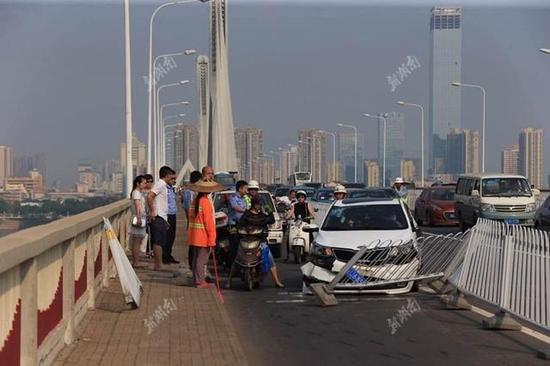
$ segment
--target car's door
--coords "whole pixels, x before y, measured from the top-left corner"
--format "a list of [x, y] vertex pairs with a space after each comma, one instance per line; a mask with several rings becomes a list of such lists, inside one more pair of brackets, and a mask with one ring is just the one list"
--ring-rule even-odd
[[543, 229], [548, 230], [550, 227], [550, 197], [548, 197], [543, 204], [540, 212], [540, 216], [539, 221]]

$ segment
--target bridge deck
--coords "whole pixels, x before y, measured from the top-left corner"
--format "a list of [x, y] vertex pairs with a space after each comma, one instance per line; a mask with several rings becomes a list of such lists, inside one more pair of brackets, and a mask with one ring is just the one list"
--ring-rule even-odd
[[[101, 293], [96, 309], [87, 314], [76, 343], [66, 347], [57, 358], [55, 365], [225, 365], [245, 365], [246, 361], [241, 347], [225, 309], [219, 302], [214, 291], [197, 289], [181, 285], [182, 278], [174, 278], [173, 270], [179, 269], [188, 273], [187, 266], [183, 265], [164, 266], [172, 271], [155, 272], [150, 270], [139, 270], [138, 274], [142, 281], [144, 288], [141, 307], [136, 310], [129, 310], [124, 303], [118, 278], [111, 280], [110, 286]], [[184, 220], [178, 220], [175, 256], [180, 259], [184, 259]], [[156, 326], [148, 321], [155, 321]]]

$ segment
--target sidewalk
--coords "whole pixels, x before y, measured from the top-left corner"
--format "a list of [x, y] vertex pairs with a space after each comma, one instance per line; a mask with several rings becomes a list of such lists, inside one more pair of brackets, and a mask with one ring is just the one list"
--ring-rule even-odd
[[184, 245], [184, 220], [179, 219], [174, 255], [183, 262], [179, 265], [165, 266], [166, 271], [156, 272], [146, 269], [137, 271], [144, 288], [141, 307], [136, 310], [129, 310], [124, 303], [118, 278], [112, 279], [108, 288], [103, 290], [99, 296], [97, 309], [89, 312], [78, 329], [79, 339], [75, 344], [66, 346], [56, 359], [54, 365], [248, 365], [246, 358], [224, 306], [219, 303], [215, 290], [208, 290], [178, 285], [184, 282], [182, 276], [174, 277], [175, 272], [183, 273], [183, 277], [189, 273]]

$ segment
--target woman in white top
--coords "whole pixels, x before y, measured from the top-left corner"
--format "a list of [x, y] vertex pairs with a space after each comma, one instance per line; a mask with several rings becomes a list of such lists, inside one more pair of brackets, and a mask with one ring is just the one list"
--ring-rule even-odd
[[132, 221], [129, 227], [130, 244], [133, 258], [132, 264], [135, 268], [139, 264], [140, 246], [146, 234], [146, 220], [145, 201], [142, 192], [146, 188], [147, 182], [146, 178], [140, 175], [135, 178], [133, 184], [133, 189], [131, 194], [132, 206], [131, 205], [132, 213]]

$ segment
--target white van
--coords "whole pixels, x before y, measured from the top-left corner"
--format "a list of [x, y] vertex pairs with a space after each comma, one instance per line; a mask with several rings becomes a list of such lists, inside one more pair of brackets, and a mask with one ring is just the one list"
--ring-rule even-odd
[[484, 218], [503, 221], [509, 224], [517, 224], [527, 226], [534, 225], [536, 206], [536, 190], [532, 191], [526, 177], [516, 175], [494, 174], [478, 174], [474, 175], [463, 175], [458, 178], [455, 197], [455, 211], [460, 223], [461, 230], [465, 229], [476, 224], [478, 218]]

